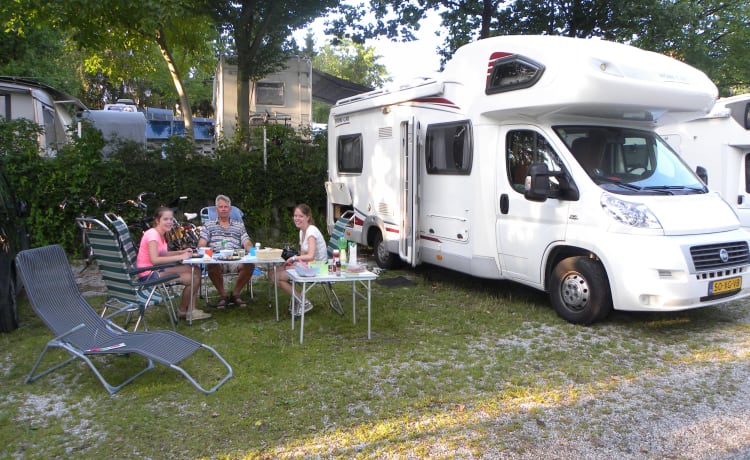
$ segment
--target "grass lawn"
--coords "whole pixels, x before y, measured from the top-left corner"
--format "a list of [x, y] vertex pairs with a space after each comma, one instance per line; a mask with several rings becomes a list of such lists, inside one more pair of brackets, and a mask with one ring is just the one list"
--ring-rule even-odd
[[[214, 394], [206, 396], [198, 392], [176, 372], [159, 365], [111, 397], [80, 360], [28, 385], [23, 381], [51, 333], [33, 313], [24, 296], [20, 298], [21, 328], [0, 336], [0, 458], [219, 458], [340, 457], [433, 458], [520, 457], [531, 453], [540, 437], [609, 442], [616, 427], [591, 428], [609, 416], [607, 406], [592, 411], [589, 425], [565, 421], [560, 408], [574, 406], [587, 399], [614, 399], [623, 384], [670, 372], [676, 366], [695, 368], [743, 360], [733, 350], [746, 341], [749, 320], [744, 302], [672, 314], [615, 313], [603, 323], [589, 327], [573, 326], [556, 317], [545, 294], [506, 282], [482, 280], [428, 266], [416, 268], [383, 272], [381, 279], [404, 277], [414, 285], [390, 287], [373, 282], [372, 339], [367, 339], [366, 309], [358, 309], [356, 326], [351, 320], [351, 298], [338, 289], [347, 313], [343, 318], [327, 307], [322, 289], [310, 291], [315, 308], [306, 316], [305, 341], [301, 346], [286, 309], [288, 298], [280, 293], [281, 321], [275, 322], [264, 280], [255, 285], [256, 298], [247, 309], [206, 310], [214, 314], [210, 320], [178, 325], [177, 331], [213, 347], [233, 366], [235, 376]], [[105, 375], [113, 379], [144, 364], [140, 358], [110, 356], [99, 359]], [[185, 367], [204, 383], [220, 375], [221, 367], [208, 355], [198, 354]], [[146, 317], [150, 329], [170, 328], [164, 309], [155, 307]], [[703, 395], [689, 389], [669, 404], [687, 404]], [[98, 311], [105, 297], [88, 298]], [[741, 383], [727, 380], [727, 387]], [[62, 359], [60, 350], [51, 355]]]

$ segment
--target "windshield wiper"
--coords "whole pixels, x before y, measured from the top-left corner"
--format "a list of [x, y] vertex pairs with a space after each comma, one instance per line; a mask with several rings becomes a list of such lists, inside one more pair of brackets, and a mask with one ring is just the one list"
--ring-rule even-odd
[[618, 180], [610, 179], [606, 177], [598, 176], [596, 179], [597, 184], [611, 184], [619, 186], [619, 187], [634, 191], [641, 191], [642, 187], [632, 184], [628, 183], [624, 183]]
[[643, 188], [646, 190], [651, 190], [669, 193], [672, 193], [672, 191], [687, 190], [693, 192], [702, 193], [706, 190], [704, 188], [698, 187], [678, 185], [670, 185], [672, 186], [664, 185], [659, 186], [648, 186]]

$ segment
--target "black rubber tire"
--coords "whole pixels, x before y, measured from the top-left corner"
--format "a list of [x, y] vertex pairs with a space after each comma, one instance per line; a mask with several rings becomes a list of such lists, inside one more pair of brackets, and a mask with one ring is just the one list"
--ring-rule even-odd
[[375, 261], [378, 266], [383, 269], [392, 269], [397, 267], [400, 262], [399, 255], [389, 252], [383, 241], [382, 235], [379, 231], [374, 238], [373, 244]]
[[611, 293], [607, 276], [601, 264], [595, 260], [585, 257], [570, 257], [561, 261], [553, 270], [550, 282], [549, 289], [551, 302], [558, 315], [570, 323], [587, 325], [604, 319], [608, 316], [612, 309]]
[[0, 332], [10, 332], [18, 328], [19, 321], [18, 314], [16, 292], [16, 286], [15, 275], [12, 265], [9, 270], [9, 276], [3, 278], [0, 282], [0, 313]]

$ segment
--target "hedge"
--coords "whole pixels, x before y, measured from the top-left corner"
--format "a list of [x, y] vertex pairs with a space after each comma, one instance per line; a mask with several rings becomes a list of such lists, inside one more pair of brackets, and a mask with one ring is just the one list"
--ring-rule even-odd
[[213, 205], [216, 194], [229, 195], [233, 204], [243, 210], [245, 223], [251, 238], [266, 245], [280, 246], [287, 242], [297, 243], [297, 232], [291, 218], [294, 205], [304, 202], [312, 207], [317, 224], [325, 234], [325, 181], [327, 176], [326, 135], [317, 136], [312, 141], [283, 126], [266, 126], [266, 137], [277, 142], [267, 142], [266, 165], [264, 159], [261, 127], [254, 134], [254, 144], [247, 149], [234, 142], [221, 143], [211, 156], [198, 153], [194, 145], [184, 138], [173, 137], [158, 149], [148, 149], [133, 143], [120, 143], [107, 159], [101, 153], [105, 143], [100, 131], [84, 124], [81, 136], [71, 136], [74, 140], [62, 147], [54, 157], [41, 156], [36, 141], [39, 128], [27, 120], [0, 121], [0, 163], [18, 200], [24, 200], [30, 205], [26, 223], [32, 247], [60, 243], [70, 255], [81, 254], [82, 244], [74, 219], [81, 214], [101, 217], [106, 212], [119, 212], [129, 223], [141, 216], [141, 211], [129, 205], [117, 206], [145, 191], [157, 194], [145, 200], [151, 210], [180, 196], [188, 196], [188, 200], [180, 203], [180, 211], [198, 213], [202, 207]]

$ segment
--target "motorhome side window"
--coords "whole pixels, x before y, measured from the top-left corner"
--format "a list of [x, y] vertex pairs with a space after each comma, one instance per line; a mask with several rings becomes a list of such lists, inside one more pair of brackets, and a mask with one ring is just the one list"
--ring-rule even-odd
[[466, 175], [470, 174], [472, 165], [472, 158], [471, 125], [467, 120], [462, 122], [431, 125], [427, 128], [425, 146], [425, 161], [428, 174], [445, 174]]
[[339, 173], [361, 173], [363, 166], [363, 157], [362, 138], [361, 134], [339, 136], [337, 140], [337, 164]]
[[[537, 132], [529, 130], [515, 130], [508, 132], [506, 139], [506, 160], [508, 179], [513, 189], [520, 193], [525, 191], [525, 180], [530, 165], [536, 163], [543, 163], [547, 165], [550, 171], [561, 171], [562, 167], [558, 156], [546, 139]], [[552, 190], [559, 188], [559, 184], [551, 180], [550, 186]]]

